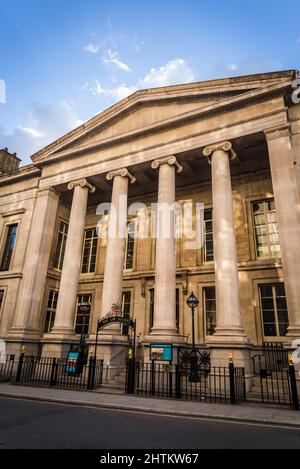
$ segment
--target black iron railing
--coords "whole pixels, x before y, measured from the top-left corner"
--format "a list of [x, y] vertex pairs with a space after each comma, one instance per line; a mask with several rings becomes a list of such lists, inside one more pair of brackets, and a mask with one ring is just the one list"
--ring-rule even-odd
[[27, 357], [21, 354], [18, 365], [15, 383], [40, 387], [55, 387], [65, 389], [85, 391], [94, 389], [101, 386], [103, 377], [103, 360], [97, 360], [90, 358], [87, 362], [78, 360], [77, 367], [77, 372], [71, 369], [69, 361], [67, 359]]
[[253, 353], [252, 357], [253, 369], [254, 374], [260, 375], [260, 370], [263, 369], [267, 370], [269, 372], [273, 372], [285, 370], [288, 370], [289, 362], [289, 353], [284, 347], [282, 343], [265, 343], [262, 347], [258, 347]]
[[264, 403], [277, 405], [288, 406], [295, 410], [299, 410], [299, 403], [295, 368], [292, 362], [289, 358], [289, 352], [284, 348], [283, 344], [277, 343], [265, 343], [261, 348], [257, 348], [252, 356], [253, 372], [255, 376], [254, 381], [257, 385], [259, 379], [261, 401]]
[[190, 401], [221, 403], [230, 403], [234, 404], [245, 400], [245, 376], [244, 369], [236, 368], [231, 364], [227, 367], [221, 367], [193, 366], [189, 363], [181, 365], [165, 365], [154, 362], [150, 363], [137, 363], [129, 362], [127, 366], [127, 387], [126, 389], [128, 393], [148, 397], [152, 397], [164, 399], [178, 399]]
[[15, 361], [15, 355], [0, 355], [0, 380], [3, 381], [10, 381], [13, 374], [14, 367]]

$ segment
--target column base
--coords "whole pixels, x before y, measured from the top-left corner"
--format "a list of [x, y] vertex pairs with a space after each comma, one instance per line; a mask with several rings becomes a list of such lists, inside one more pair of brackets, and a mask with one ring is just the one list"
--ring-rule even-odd
[[14, 327], [13, 326], [8, 335], [8, 338], [12, 340], [28, 342], [29, 341], [33, 341], [40, 340], [41, 338], [41, 334], [40, 330], [34, 329]]
[[67, 358], [68, 353], [69, 353], [72, 346], [79, 344], [79, 338], [73, 334], [67, 335], [60, 335], [51, 333], [44, 336], [42, 340], [42, 356], [48, 358]]
[[295, 325], [297, 326], [292, 326], [288, 328], [288, 332], [287, 337], [290, 341], [291, 343], [296, 340], [300, 340], [300, 325]]
[[216, 368], [221, 367], [227, 368], [229, 365], [231, 356], [236, 368], [245, 368], [246, 389], [248, 392], [251, 388], [254, 375], [253, 370], [251, 356], [251, 346], [249, 341], [241, 342], [226, 342], [220, 343], [211, 341], [207, 344], [211, 354], [211, 366]]
[[28, 356], [39, 356], [41, 351], [41, 345], [40, 340], [34, 341], [30, 339], [25, 339], [21, 340], [17, 339], [2, 339], [5, 341], [6, 347], [6, 354], [11, 355], [15, 355], [17, 359], [18, 358], [21, 352], [21, 347], [24, 346], [25, 348], [25, 355]]

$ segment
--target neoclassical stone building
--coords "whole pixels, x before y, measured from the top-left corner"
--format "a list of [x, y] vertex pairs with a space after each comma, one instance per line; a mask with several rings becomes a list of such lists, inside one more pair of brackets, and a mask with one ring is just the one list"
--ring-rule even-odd
[[[237, 360], [245, 360], [251, 347], [267, 342], [283, 342], [289, 344], [300, 335], [300, 106], [292, 102], [293, 82], [298, 76], [297, 71], [286, 71], [139, 91], [102, 113], [34, 155], [30, 166], [18, 168], [17, 158], [4, 150], [2, 172], [0, 179], [0, 300], [0, 339], [5, 339], [9, 352], [18, 352], [23, 343], [29, 353], [56, 357], [65, 354], [73, 343], [78, 343], [83, 319], [79, 304], [89, 302], [90, 310], [85, 325], [89, 345], [94, 344], [97, 320], [108, 313], [114, 303], [122, 303], [124, 313], [136, 319], [138, 339], [146, 359], [149, 344], [171, 343], [175, 346], [191, 342], [191, 312], [186, 304], [187, 296], [193, 291], [200, 301], [196, 322], [196, 342], [211, 348], [216, 361], [228, 360], [228, 352], [232, 352]], [[184, 238], [155, 239], [143, 237], [120, 239], [98, 238], [96, 228], [100, 218], [97, 205], [112, 202], [119, 210], [121, 221], [131, 234], [142, 229], [139, 215], [127, 217], [127, 204], [178, 203], [204, 203], [204, 242], [202, 247], [188, 250]], [[102, 334], [99, 354], [112, 361], [118, 356], [124, 359], [128, 336], [126, 328], [113, 327]]]

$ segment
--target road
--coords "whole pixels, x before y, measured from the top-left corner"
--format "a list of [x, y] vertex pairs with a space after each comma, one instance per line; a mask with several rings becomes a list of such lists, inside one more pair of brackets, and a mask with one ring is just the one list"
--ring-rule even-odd
[[30, 401], [0, 398], [0, 448], [15, 449], [164, 449], [187, 449], [266, 448], [300, 448], [300, 430], [275, 427], [268, 427], [162, 416], [95, 409]]

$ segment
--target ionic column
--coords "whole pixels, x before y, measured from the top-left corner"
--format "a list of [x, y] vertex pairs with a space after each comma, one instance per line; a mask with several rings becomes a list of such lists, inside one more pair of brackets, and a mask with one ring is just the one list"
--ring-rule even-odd
[[111, 205], [111, 211], [109, 219], [108, 235], [108, 239], [105, 263], [103, 290], [102, 296], [101, 317], [105, 317], [111, 310], [113, 304], [122, 304], [122, 298], [123, 274], [124, 269], [127, 229], [128, 201], [128, 189], [129, 181], [133, 184], [135, 179], [126, 168], [118, 171], [110, 172], [107, 176], [107, 181], [113, 181], [113, 185]]
[[157, 219], [156, 248], [155, 287], [154, 323], [151, 336], [170, 337], [178, 335], [176, 324], [176, 263], [175, 240], [175, 219], [174, 206], [176, 199], [176, 173], [182, 172], [182, 168], [178, 163], [175, 156], [162, 159], [152, 162], [152, 169], [159, 170], [158, 206]]
[[281, 249], [284, 277], [290, 324], [288, 336], [300, 338], [300, 227], [300, 211], [299, 196], [297, 184], [297, 173], [298, 169], [294, 162], [290, 136], [290, 131], [288, 126], [265, 132], [268, 145], [274, 195]]
[[88, 195], [95, 192], [95, 187], [90, 184], [84, 179], [68, 184], [68, 190], [74, 191], [69, 226], [68, 235], [61, 278], [57, 308], [54, 327], [51, 334], [62, 336], [69, 336], [74, 334], [74, 329], [79, 277], [81, 268], [82, 252], [88, 199]]
[[236, 157], [230, 142], [225, 142], [218, 144], [206, 147], [203, 152], [204, 156], [209, 157], [212, 168], [212, 186], [213, 206], [214, 238], [216, 298], [217, 302], [217, 327], [215, 337], [211, 340], [216, 340], [220, 342], [231, 342], [235, 343], [246, 342], [246, 339], [242, 324], [240, 301], [237, 259], [236, 239], [235, 234], [230, 165], [230, 161]]

